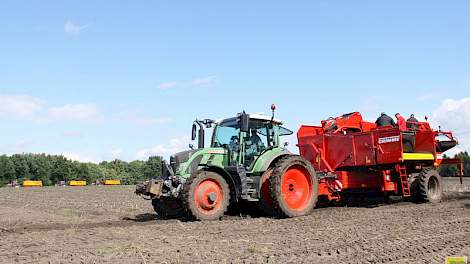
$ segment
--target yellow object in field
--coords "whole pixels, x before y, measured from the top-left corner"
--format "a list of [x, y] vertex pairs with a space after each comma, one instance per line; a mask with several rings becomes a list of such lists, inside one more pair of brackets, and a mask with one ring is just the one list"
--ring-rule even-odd
[[22, 186], [25, 187], [42, 187], [43, 185], [42, 181], [25, 180], [24, 182], [23, 180]]
[[87, 182], [86, 181], [78, 180], [72, 180], [71, 182], [70, 180], [68, 185], [71, 186], [86, 186], [87, 184]]
[[104, 183], [104, 185], [121, 185], [121, 181], [119, 180], [105, 180]]

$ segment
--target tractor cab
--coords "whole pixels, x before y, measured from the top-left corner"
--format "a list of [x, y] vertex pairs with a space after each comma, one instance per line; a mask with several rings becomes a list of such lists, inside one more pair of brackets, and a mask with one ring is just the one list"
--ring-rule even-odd
[[211, 143], [211, 148], [217, 148], [221, 147], [227, 150], [228, 154], [228, 166], [242, 166], [248, 169], [252, 168], [258, 158], [268, 151], [280, 147], [280, 137], [293, 134], [292, 131], [282, 126], [281, 121], [265, 115], [259, 114], [248, 114], [242, 113], [235, 117], [229, 118], [217, 121], [214, 130]]

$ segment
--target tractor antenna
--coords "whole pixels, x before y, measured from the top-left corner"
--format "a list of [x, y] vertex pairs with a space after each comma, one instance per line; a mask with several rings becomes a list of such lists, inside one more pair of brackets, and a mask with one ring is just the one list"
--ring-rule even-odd
[[271, 105], [272, 114], [271, 123], [274, 121], [274, 117], [276, 108], [276, 105], [274, 104]]

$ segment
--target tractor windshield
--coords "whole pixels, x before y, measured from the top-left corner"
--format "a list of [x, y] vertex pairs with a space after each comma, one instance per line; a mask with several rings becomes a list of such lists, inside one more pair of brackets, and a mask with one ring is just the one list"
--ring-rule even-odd
[[214, 132], [212, 147], [220, 147], [227, 146], [233, 151], [237, 151], [239, 144], [239, 137], [240, 127], [238, 122], [234, 119], [233, 121], [227, 121], [218, 125]]

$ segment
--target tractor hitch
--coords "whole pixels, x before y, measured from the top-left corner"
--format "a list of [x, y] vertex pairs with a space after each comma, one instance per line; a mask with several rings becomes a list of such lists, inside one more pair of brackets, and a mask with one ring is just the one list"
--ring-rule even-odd
[[166, 180], [151, 180], [137, 185], [135, 193], [140, 196], [147, 200], [155, 198], [166, 197], [178, 197], [183, 187], [183, 185], [181, 182], [172, 180], [171, 178]]

